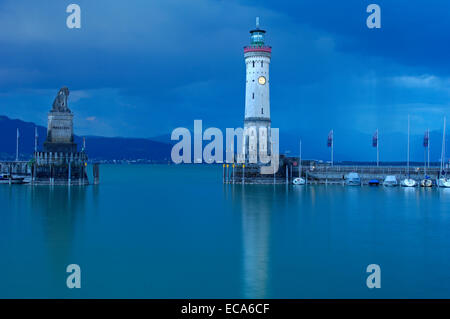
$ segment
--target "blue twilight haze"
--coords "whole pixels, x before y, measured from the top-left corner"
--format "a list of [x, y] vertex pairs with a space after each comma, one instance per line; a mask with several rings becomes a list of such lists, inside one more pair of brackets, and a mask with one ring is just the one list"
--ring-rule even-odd
[[[148, 1], [74, 0], [81, 8], [82, 29], [69, 29], [66, 25], [66, 6], [72, 2], [58, 1], [24, 1], [0, 0], [0, 114], [45, 125], [46, 114], [58, 89], [64, 85], [71, 89], [70, 106], [75, 113], [75, 129], [78, 134], [111, 136], [148, 137], [169, 134], [176, 126], [192, 127], [194, 119], [202, 119], [206, 127], [236, 127], [243, 126], [245, 77], [243, 46], [249, 43], [249, 30], [254, 27], [255, 16], [261, 16], [261, 27], [267, 30], [266, 42], [273, 47], [271, 70], [271, 111], [273, 127], [279, 127], [283, 145], [283, 136], [302, 137], [305, 157], [318, 157], [327, 153], [325, 137], [332, 127], [336, 135], [336, 160], [374, 160], [369, 138], [377, 127], [380, 131], [380, 143], [387, 143], [381, 160], [405, 160], [407, 115], [411, 114], [411, 131], [417, 142], [412, 147], [412, 159], [423, 160], [423, 152], [419, 138], [428, 127], [437, 137], [442, 128], [443, 115], [450, 115], [450, 2], [443, 0], [415, 1], [358, 0], [336, 1], [224, 1], [204, 0], [192, 1], [158, 0]], [[381, 29], [370, 29], [366, 27], [367, 5], [375, 3], [381, 7]], [[440, 145], [433, 145], [433, 161], [440, 155]], [[288, 146], [294, 154], [296, 142]], [[383, 134], [391, 138], [383, 142]]]

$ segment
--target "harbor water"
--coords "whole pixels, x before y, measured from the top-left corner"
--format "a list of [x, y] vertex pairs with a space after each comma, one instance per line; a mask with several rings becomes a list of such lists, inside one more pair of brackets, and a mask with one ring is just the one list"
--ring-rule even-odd
[[[283, 185], [235, 185], [222, 183], [222, 168], [218, 166], [134, 165], [106, 165], [101, 167], [101, 184], [87, 187], [0, 185], [0, 298], [450, 298], [450, 189], [438, 189], [328, 185], [289, 186]], [[66, 266], [77, 263], [81, 268], [81, 289], [68, 289], [66, 285]], [[366, 284], [368, 264], [378, 264], [381, 268], [381, 289], [369, 289]]]

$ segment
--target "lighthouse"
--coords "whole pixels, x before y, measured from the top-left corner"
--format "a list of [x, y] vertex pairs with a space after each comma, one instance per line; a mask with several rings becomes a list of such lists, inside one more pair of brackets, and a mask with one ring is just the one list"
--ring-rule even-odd
[[259, 18], [256, 18], [256, 28], [250, 31], [250, 45], [244, 47], [244, 54], [246, 69], [245, 111], [242, 151], [240, 161], [246, 163], [265, 164], [269, 162], [269, 156], [271, 153], [270, 128], [271, 124], [270, 113], [270, 101], [269, 88], [270, 84], [269, 69], [271, 58], [271, 47], [265, 44], [265, 37], [266, 31], [261, 29], [259, 25]]

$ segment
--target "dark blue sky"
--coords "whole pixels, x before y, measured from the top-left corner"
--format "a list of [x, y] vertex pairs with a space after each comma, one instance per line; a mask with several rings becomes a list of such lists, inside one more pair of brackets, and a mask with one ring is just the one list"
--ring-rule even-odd
[[[330, 127], [348, 137], [342, 144], [352, 145], [351, 136], [360, 137], [372, 133], [378, 127], [384, 135], [407, 131], [407, 114], [411, 115], [412, 133], [421, 135], [426, 128], [438, 131], [442, 129], [442, 118], [450, 110], [450, 2], [446, 0], [410, 1], [399, 0], [293, 1], [221, 1], [203, 0], [189, 1], [157, 0], [114, 1], [110, 0], [38, 1], [0, 0], [0, 114], [45, 125], [47, 112], [59, 88], [64, 85], [71, 89], [70, 106], [76, 116], [76, 133], [81, 134], [148, 137], [169, 133], [177, 126], [192, 127], [194, 119], [202, 119], [205, 126], [230, 127], [243, 126], [245, 70], [242, 47], [249, 42], [248, 30], [254, 27], [255, 16], [260, 16], [262, 27], [267, 30], [267, 43], [273, 47], [271, 70], [271, 103], [272, 125], [289, 134], [302, 136], [306, 144], [315, 140], [312, 136], [323, 136], [324, 142]], [[82, 29], [67, 29], [65, 7], [72, 2], [80, 5], [82, 10]], [[367, 29], [366, 24], [366, 6], [374, 2], [381, 6], [382, 29]]]

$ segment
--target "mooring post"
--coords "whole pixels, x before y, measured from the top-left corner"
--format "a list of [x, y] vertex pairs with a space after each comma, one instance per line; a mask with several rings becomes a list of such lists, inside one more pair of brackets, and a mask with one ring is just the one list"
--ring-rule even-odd
[[235, 181], [235, 165], [233, 162], [232, 167], [232, 182], [234, 185]]
[[286, 164], [286, 184], [288, 184], [288, 164]]
[[230, 182], [229, 181], [229, 164], [226, 164], [226, 183]]
[[12, 183], [12, 168], [10, 163], [9, 168], [9, 185], [13, 184]]
[[69, 162], [68, 173], [68, 186], [72, 185], [71, 184], [71, 162]]
[[276, 173], [275, 170], [275, 166], [274, 164], [273, 173], [273, 184], [275, 184]]
[[99, 169], [99, 165], [100, 164], [96, 163], [93, 165], [94, 179], [94, 184], [97, 185], [99, 184], [100, 178]]
[[243, 164], [242, 167], [242, 184], [246, 183], [245, 182], [245, 164]]
[[225, 183], [225, 168], [226, 164], [223, 164], [223, 183]]

